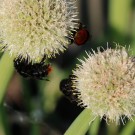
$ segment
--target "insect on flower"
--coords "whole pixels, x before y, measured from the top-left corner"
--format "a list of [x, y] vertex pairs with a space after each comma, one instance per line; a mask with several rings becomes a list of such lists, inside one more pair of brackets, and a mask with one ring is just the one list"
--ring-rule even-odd
[[73, 39], [71, 39], [71, 43], [73, 43], [73, 41], [76, 45], [80, 46], [86, 43], [89, 39], [90, 37], [91, 39], [91, 36], [86, 28], [86, 26], [79, 22], [78, 25], [79, 25], [78, 29], [75, 29], [75, 31], [72, 31], [73, 35]]
[[14, 66], [19, 74], [23, 76], [25, 78], [35, 79], [44, 80], [47, 76], [52, 70], [52, 66], [51, 68], [50, 64], [46, 64], [45, 62], [46, 58], [45, 55], [39, 63], [35, 63], [29, 62], [29, 57], [26, 59], [22, 58], [22, 56], [21, 56], [15, 59], [14, 60]]
[[74, 87], [73, 86], [72, 88], [73, 84], [72, 80], [74, 79], [74, 75], [70, 75], [68, 79], [63, 79], [60, 83], [60, 89], [66, 97], [68, 99], [72, 102], [76, 102], [77, 100], [77, 95], [74, 91]]

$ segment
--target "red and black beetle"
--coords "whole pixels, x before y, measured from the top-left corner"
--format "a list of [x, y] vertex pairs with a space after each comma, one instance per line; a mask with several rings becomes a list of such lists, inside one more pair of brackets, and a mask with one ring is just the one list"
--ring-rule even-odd
[[79, 22], [78, 25], [79, 25], [78, 29], [75, 29], [75, 31], [72, 31], [73, 35], [73, 39], [71, 39], [71, 43], [73, 43], [73, 41], [76, 45], [80, 46], [84, 44], [88, 41], [89, 38], [91, 38], [91, 36], [86, 28], [83, 24]]

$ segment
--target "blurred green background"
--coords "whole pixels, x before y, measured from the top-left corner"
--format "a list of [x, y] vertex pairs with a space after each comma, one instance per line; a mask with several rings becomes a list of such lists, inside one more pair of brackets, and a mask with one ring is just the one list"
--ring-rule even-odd
[[[74, 104], [70, 103], [59, 90], [59, 84], [62, 79], [67, 78], [72, 72], [78, 62], [77, 58], [83, 58], [83, 56], [86, 56], [85, 51], [91, 51], [91, 48], [95, 50], [97, 47], [102, 46], [106, 48], [108, 43], [109, 47], [114, 47], [116, 42], [123, 46], [130, 45], [134, 55], [135, 51], [135, 0], [77, 0], [77, 6], [79, 10], [79, 16], [80, 20], [87, 28], [92, 36], [92, 38], [86, 44], [82, 46], [78, 46], [74, 44], [70, 45], [66, 52], [49, 61], [52, 63], [53, 69], [52, 73], [48, 76], [49, 81], [28, 80], [24, 79], [15, 71], [13, 71], [12, 62], [11, 64], [6, 61], [5, 65], [0, 64], [0, 69], [2, 73], [0, 75], [0, 85], [1, 85], [4, 77], [9, 75], [9, 79], [11, 78], [8, 85], [6, 92], [5, 98], [0, 107], [0, 135], [62, 135], [67, 129], [74, 120], [83, 109], [79, 107]], [[99, 130], [98, 133], [92, 133], [88, 131], [87, 135], [118, 135], [123, 129], [124, 125], [118, 126], [114, 124], [107, 125], [103, 119], [99, 125], [99, 122], [95, 123], [94, 127], [99, 126]], [[7, 65], [11, 65], [11, 67], [7, 67]], [[6, 68], [4, 73], [3, 68]], [[132, 134], [124, 134], [127, 135], [134, 135]], [[5, 71], [8, 69], [9, 73]]]

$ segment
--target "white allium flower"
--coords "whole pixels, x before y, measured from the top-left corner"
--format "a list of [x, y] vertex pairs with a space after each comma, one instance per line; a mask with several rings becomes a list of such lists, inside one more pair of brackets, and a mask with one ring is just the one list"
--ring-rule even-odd
[[128, 50], [124, 47], [117, 46], [116, 49], [113, 49], [109, 48], [103, 52], [102, 52], [98, 48], [98, 53], [94, 52], [94, 54], [90, 53], [87, 53], [88, 57], [84, 61], [80, 59], [81, 65], [77, 65], [77, 67], [73, 72], [74, 77], [73, 82], [74, 94], [79, 92], [78, 97], [79, 100], [78, 103], [81, 106], [91, 109], [94, 115], [102, 117], [103, 118], [104, 116], [111, 121], [116, 121], [114, 122], [119, 123], [119, 119], [123, 120], [122, 114], [123, 115], [132, 120], [132, 116], [135, 115], [135, 61], [134, 57], [129, 56], [129, 50]]
[[59, 52], [62, 52], [68, 47], [69, 41], [67, 37], [72, 38], [73, 38], [72, 32], [71, 31], [78, 27], [77, 24], [77, 15], [78, 13], [75, 6], [75, 0], [0, 0], [0, 42], [2, 43], [1, 47], [2, 47], [8, 51], [15, 57], [17, 57], [20, 55], [24, 57], [30, 56], [31, 60], [34, 61], [39, 61], [43, 58], [44, 54], [49, 58], [55, 56], [55, 54], [59, 54]]

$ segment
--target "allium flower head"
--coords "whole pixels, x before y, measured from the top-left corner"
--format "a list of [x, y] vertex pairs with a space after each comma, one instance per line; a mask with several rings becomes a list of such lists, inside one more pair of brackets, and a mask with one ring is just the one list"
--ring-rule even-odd
[[135, 115], [135, 63], [134, 58], [129, 56], [129, 50], [127, 51], [125, 47], [121, 47], [117, 46], [116, 49], [113, 49], [109, 48], [103, 52], [100, 52], [100, 49], [98, 49], [98, 52], [93, 54], [89, 53], [87, 53], [88, 57], [84, 61], [80, 59], [81, 65], [77, 65], [77, 68], [73, 71], [73, 75], [75, 76], [73, 83], [74, 92], [77, 93], [79, 92], [78, 97], [78, 104], [84, 107], [91, 109], [93, 113], [97, 116], [104, 117], [104, 116], [111, 121], [115, 121], [117, 124], [119, 121], [119, 119], [123, 119], [122, 115], [126, 116], [127, 118], [132, 119], [132, 116]]
[[33, 60], [31, 61], [39, 61], [43, 58], [44, 54], [49, 58], [55, 56], [55, 54], [59, 54], [59, 52], [63, 52], [67, 47], [69, 43], [68, 37], [73, 39], [72, 35], [73, 36], [71, 31], [78, 27], [76, 22], [77, 20], [77, 13], [75, 5], [75, 0], [68, 0], [70, 1], [62, 0], [0, 0], [0, 42], [2, 42], [2, 43], [1, 47], [5, 48], [7, 50], [15, 57], [19, 56], [20, 55], [24, 57], [24, 58], [28, 56]]

